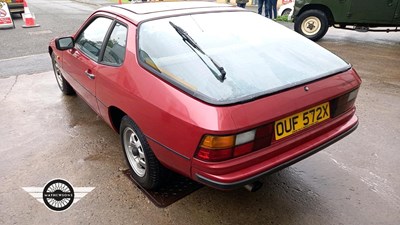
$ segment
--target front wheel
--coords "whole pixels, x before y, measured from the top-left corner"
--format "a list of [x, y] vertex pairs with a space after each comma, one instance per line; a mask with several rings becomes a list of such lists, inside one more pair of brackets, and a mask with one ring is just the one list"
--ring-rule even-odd
[[163, 179], [166, 174], [166, 170], [160, 163], [154, 154], [147, 142], [145, 137], [136, 124], [128, 116], [124, 116], [121, 121], [120, 128], [120, 134], [122, 145], [126, 158], [128, 164], [130, 168], [132, 176], [138, 184], [146, 189], [155, 189], [161, 186]]
[[304, 12], [296, 19], [294, 27], [296, 32], [297, 32], [310, 39], [311, 40], [316, 41], [322, 38], [327, 32], [329, 27], [329, 23], [326, 15], [323, 11], [317, 10], [309, 10]]
[[56, 57], [54, 53], [52, 53], [51, 56], [52, 61], [53, 69], [57, 83], [61, 91], [66, 95], [74, 95], [75, 93], [74, 89], [72, 87], [64, 78], [59, 65], [56, 59]]

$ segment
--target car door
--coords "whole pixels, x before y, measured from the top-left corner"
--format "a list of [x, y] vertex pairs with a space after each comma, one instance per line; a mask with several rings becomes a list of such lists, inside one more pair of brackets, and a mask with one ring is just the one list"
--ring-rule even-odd
[[[127, 50], [128, 30], [128, 26], [126, 21], [122, 22], [121, 19], [115, 21], [112, 25], [109, 33], [104, 44], [104, 48], [99, 61], [99, 65], [96, 71], [97, 75], [96, 78], [96, 98], [98, 99], [98, 103], [100, 114], [103, 118], [108, 118], [108, 107], [110, 104], [119, 105], [123, 105], [120, 103], [126, 95], [123, 92], [122, 84], [128, 82], [126, 79], [129, 75], [128, 70], [129, 65], [124, 65]], [[130, 36], [134, 37], [134, 33]]]
[[103, 43], [114, 19], [99, 16], [94, 18], [88, 22], [88, 25], [76, 36], [74, 48], [69, 50], [64, 54], [63, 67], [64, 71], [74, 79], [75, 83], [74, 88], [91, 107], [95, 112], [99, 112], [95, 94], [96, 82], [96, 74], [99, 58], [101, 54]]
[[367, 0], [369, 1], [361, 0], [352, 0], [351, 3], [350, 15], [350, 19], [352, 22], [359, 23], [382, 24], [388, 24], [392, 23], [397, 7], [399, 0]]

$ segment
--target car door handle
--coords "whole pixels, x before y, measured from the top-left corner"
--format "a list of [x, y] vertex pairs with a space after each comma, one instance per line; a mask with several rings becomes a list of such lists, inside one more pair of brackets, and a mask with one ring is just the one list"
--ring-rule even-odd
[[95, 79], [95, 75], [93, 74], [88, 70], [86, 72], [85, 70], [85, 75], [90, 79], [92, 80]]

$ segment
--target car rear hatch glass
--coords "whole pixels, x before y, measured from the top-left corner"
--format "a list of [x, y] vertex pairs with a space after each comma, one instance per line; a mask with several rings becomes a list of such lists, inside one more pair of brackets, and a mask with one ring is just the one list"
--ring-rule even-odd
[[[146, 21], [140, 24], [138, 39], [139, 45], [138, 55], [142, 66], [193, 96], [211, 104], [220, 105], [232, 104], [247, 101], [324, 77], [348, 70], [350, 65], [332, 53], [316, 44], [279, 24], [255, 13], [243, 11], [244, 12], [225, 12], [187, 15]], [[201, 48], [202, 52], [186, 42], [182, 36], [177, 32], [176, 26], [182, 28]], [[221, 72], [212, 60], [226, 71], [225, 79], [220, 79]]]

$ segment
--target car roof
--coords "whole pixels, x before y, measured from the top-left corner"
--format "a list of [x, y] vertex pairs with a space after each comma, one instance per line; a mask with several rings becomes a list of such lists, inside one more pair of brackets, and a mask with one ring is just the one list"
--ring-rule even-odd
[[231, 5], [211, 2], [204, 2], [186, 1], [184, 2], [148, 2], [128, 4], [116, 5], [109, 6], [101, 8], [96, 12], [107, 12], [115, 14], [125, 18], [129, 20], [135, 24], [137, 24], [145, 20], [167, 17], [189, 14], [202, 13], [212, 12], [231, 11], [243, 11], [242, 8], [235, 7]]

